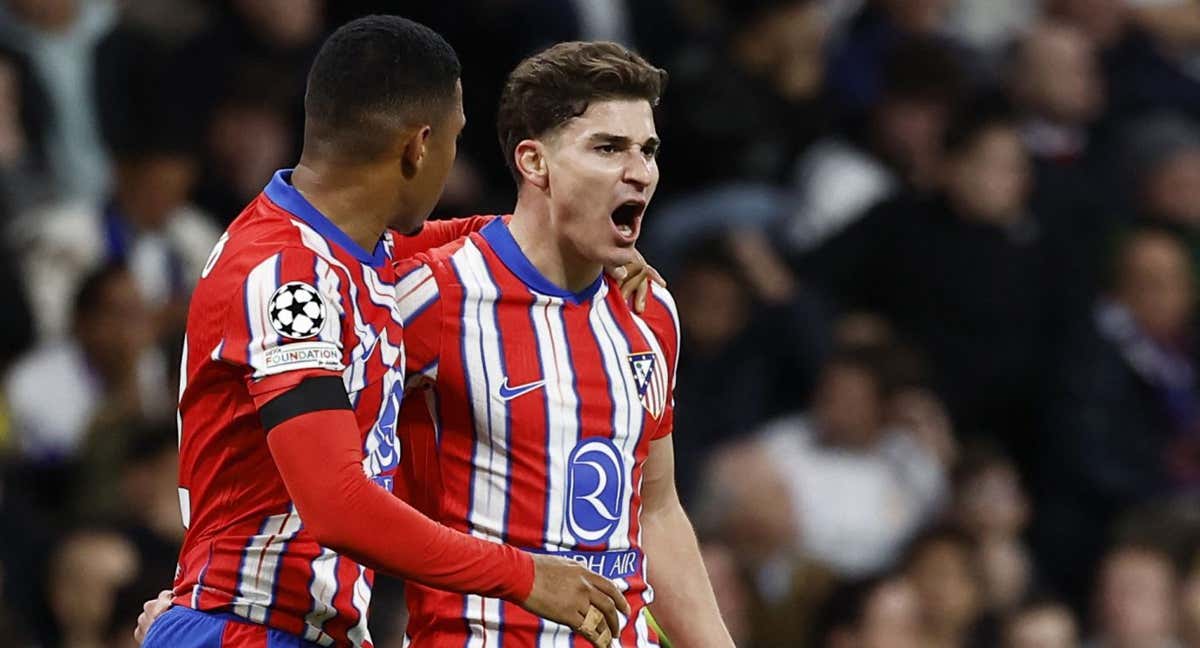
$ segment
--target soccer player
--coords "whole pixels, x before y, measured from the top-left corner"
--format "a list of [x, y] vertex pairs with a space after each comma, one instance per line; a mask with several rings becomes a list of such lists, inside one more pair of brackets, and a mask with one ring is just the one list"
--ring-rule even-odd
[[[621, 619], [620, 646], [655, 646], [657, 642], [641, 611], [649, 604], [669, 637], [680, 647], [733, 646], [719, 614], [691, 526], [679, 502], [674, 483], [672, 388], [679, 344], [678, 320], [671, 295], [654, 285], [653, 300], [641, 316], [633, 311], [601, 268], [631, 260], [644, 213], [658, 183], [657, 138], [652, 108], [662, 92], [666, 73], [617, 44], [562, 43], [523, 61], [509, 76], [499, 105], [499, 137], [519, 190], [511, 221], [495, 220], [465, 239], [402, 263], [398, 270], [399, 313], [407, 332], [408, 396], [400, 413], [404, 455], [396, 492], [432, 517], [471, 535], [569, 558], [620, 584], [632, 612]], [[541, 620], [498, 597], [442, 591], [417, 582], [408, 586], [412, 646], [578, 646], [569, 627]]]
[[[456, 531], [428, 519], [390, 493], [399, 460], [396, 423], [403, 387], [405, 333], [397, 316], [394, 264], [399, 237], [386, 228], [417, 231], [435, 204], [455, 154], [456, 138], [463, 125], [458, 59], [448, 44], [429, 29], [402, 18], [376, 16], [353, 21], [333, 33], [317, 56], [309, 76], [303, 153], [296, 169], [280, 171], [221, 237], [204, 269], [190, 306], [180, 387], [180, 501], [186, 533], [174, 586], [174, 607], [152, 625], [144, 644], [156, 648], [267, 646], [371, 646], [366, 616], [374, 568], [447, 591], [497, 597], [577, 629], [593, 606], [615, 621], [617, 609], [629, 609], [613, 583], [566, 559], [530, 554]], [[435, 245], [455, 238], [478, 222], [431, 226], [407, 246]]]

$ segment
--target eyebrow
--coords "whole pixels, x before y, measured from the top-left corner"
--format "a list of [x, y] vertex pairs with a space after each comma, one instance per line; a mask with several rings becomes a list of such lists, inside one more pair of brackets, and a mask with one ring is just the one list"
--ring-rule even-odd
[[[632, 139], [622, 135], [601, 132], [593, 134], [588, 138], [591, 143], [607, 143], [623, 147], [629, 147], [632, 143]], [[643, 148], [649, 146], [654, 146], [656, 147], [660, 145], [660, 139], [656, 136], [650, 136], [643, 144]]]

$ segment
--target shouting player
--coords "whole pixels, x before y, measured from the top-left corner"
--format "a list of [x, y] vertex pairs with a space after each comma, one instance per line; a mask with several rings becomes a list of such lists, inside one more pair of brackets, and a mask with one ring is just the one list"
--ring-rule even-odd
[[[718, 611], [691, 526], [677, 498], [674, 481], [672, 388], [679, 344], [678, 322], [672, 297], [656, 286], [644, 315], [634, 313], [601, 268], [631, 261], [644, 213], [658, 183], [657, 138], [652, 108], [663, 90], [666, 73], [617, 44], [562, 43], [523, 61], [509, 76], [499, 107], [499, 137], [520, 196], [509, 223], [497, 219], [462, 241], [402, 263], [398, 273], [399, 310], [407, 333], [408, 398], [402, 410], [404, 457], [397, 492], [435, 519], [472, 535], [574, 560], [621, 585], [633, 615], [622, 617], [619, 645], [645, 647], [657, 644], [641, 610], [649, 604], [665, 632], [680, 647], [733, 646]], [[412, 646], [577, 646], [570, 628], [542, 620], [497, 597], [441, 591], [419, 583], [408, 584]]]
[[[223, 234], [203, 272], [191, 302], [181, 377], [180, 414], [180, 498], [186, 533], [174, 586], [174, 607], [151, 626], [145, 645], [176, 648], [231, 646], [371, 646], [366, 615], [374, 568], [443, 590], [500, 598], [577, 629], [594, 606], [612, 619], [628, 606], [613, 583], [567, 559], [526, 553], [434, 523], [390, 493], [399, 458], [395, 427], [404, 383], [405, 340], [396, 305], [392, 225], [404, 231], [418, 230], [437, 200], [455, 154], [456, 138], [463, 125], [458, 57], [444, 40], [423, 26], [395, 17], [368, 17], [339, 28], [321, 48], [309, 76], [303, 153], [295, 170], [280, 172]], [[427, 227], [422, 240], [432, 246], [458, 237], [460, 225]]]

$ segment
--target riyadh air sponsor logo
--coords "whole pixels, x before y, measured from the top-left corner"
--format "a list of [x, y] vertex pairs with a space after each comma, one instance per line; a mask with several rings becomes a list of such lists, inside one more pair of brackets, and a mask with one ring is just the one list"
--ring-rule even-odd
[[578, 541], [587, 544], [596, 544], [606, 542], [611, 533], [619, 524], [624, 507], [625, 473], [621, 451], [608, 438], [590, 438], [581, 440], [570, 454], [568, 465], [568, 485], [567, 492], [568, 526], [571, 533]]

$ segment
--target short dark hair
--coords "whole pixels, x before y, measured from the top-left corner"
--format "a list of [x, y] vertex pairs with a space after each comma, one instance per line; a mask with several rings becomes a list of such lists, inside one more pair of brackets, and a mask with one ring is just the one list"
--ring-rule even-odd
[[101, 266], [88, 273], [81, 281], [75, 293], [72, 312], [74, 321], [77, 322], [82, 318], [92, 314], [101, 303], [104, 298], [104, 292], [111, 283], [119, 278], [126, 276], [129, 272], [128, 268], [124, 263], [117, 261], [112, 261]]
[[309, 72], [305, 100], [305, 146], [354, 159], [373, 159], [389, 146], [389, 138], [380, 136], [415, 120], [434, 123], [453, 97], [461, 74], [461, 67], [457, 54], [444, 38], [426, 26], [398, 16], [372, 15], [354, 20], [338, 28], [322, 45]]
[[590, 102], [614, 99], [644, 99], [654, 106], [658, 104], [667, 81], [667, 72], [652, 65], [631, 50], [613, 42], [564, 42], [522, 60], [509, 76], [502, 91], [497, 122], [499, 141], [508, 166], [518, 184], [522, 179], [515, 165], [514, 151], [521, 141], [542, 136], [586, 112]]
[[812, 629], [811, 643], [815, 646], [825, 646], [834, 632], [857, 629], [862, 622], [873, 597], [886, 586], [900, 581], [901, 575], [897, 573], [885, 573], [883, 574], [845, 582], [838, 585], [819, 607], [815, 624]]
[[934, 38], [913, 38], [902, 41], [891, 48], [883, 67], [883, 95], [885, 99], [917, 101], [934, 104], [953, 109], [967, 93], [967, 76], [960, 61], [953, 50], [942, 41]]
[[943, 141], [943, 152], [950, 156], [958, 156], [970, 152], [980, 141], [984, 135], [996, 129], [1018, 129], [1017, 117], [1007, 101], [999, 97], [985, 97], [959, 107], [947, 127]]

